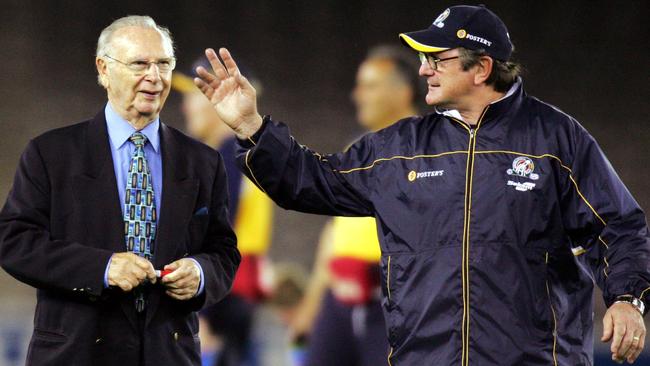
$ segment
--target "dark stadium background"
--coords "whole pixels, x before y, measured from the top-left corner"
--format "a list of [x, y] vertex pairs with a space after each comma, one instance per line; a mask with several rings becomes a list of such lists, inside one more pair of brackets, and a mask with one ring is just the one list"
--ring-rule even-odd
[[[426, 28], [443, 9], [460, 2], [440, 1], [159, 1], [35, 1], [1, 0], [0, 7], [0, 198], [3, 202], [9, 190], [19, 155], [30, 138], [46, 130], [88, 118], [98, 112], [105, 101], [105, 93], [95, 82], [94, 51], [99, 32], [114, 19], [129, 14], [147, 14], [173, 31], [177, 47], [178, 69], [185, 71], [205, 47], [228, 46], [265, 85], [260, 112], [288, 122], [299, 141], [321, 152], [335, 152], [362, 132], [356, 125], [349, 97], [356, 68], [368, 47], [382, 43], [397, 43], [398, 32]], [[648, 51], [650, 5], [646, 1], [483, 1], [507, 23], [516, 50], [515, 57], [526, 66], [525, 85], [528, 92], [559, 107], [579, 120], [597, 139], [620, 175], [643, 208], [650, 209], [650, 125]], [[277, 210], [272, 253], [273, 260], [295, 261], [309, 267], [312, 263], [316, 240], [325, 218]], [[30, 323], [16, 320], [31, 317], [33, 309], [33, 290], [19, 283], [0, 270], [0, 366], [5, 358], [16, 357], [13, 350], [22, 339], [7, 330], [25, 324], [25, 332], [29, 332]], [[172, 93], [161, 116], [166, 123], [182, 128], [179, 95]], [[598, 297], [596, 314], [596, 347], [600, 347], [600, 327], [603, 311], [602, 301]], [[649, 350], [639, 364], [650, 365]]]

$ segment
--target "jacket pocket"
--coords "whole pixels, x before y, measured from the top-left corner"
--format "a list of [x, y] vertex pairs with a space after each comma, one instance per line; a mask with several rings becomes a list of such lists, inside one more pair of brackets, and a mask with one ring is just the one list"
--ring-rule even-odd
[[36, 328], [35, 327], [33, 334], [34, 341], [37, 339], [50, 342], [65, 342], [68, 338], [63, 334], [58, 332]]
[[405, 311], [412, 310], [411, 306], [405, 303], [407, 297], [405, 285], [412, 271], [414, 263], [415, 255], [408, 253], [383, 255], [381, 259], [382, 273], [382, 291], [384, 295], [382, 302], [386, 319], [388, 334], [388, 339], [391, 346], [395, 348], [402, 343], [409, 325], [405, 323]]

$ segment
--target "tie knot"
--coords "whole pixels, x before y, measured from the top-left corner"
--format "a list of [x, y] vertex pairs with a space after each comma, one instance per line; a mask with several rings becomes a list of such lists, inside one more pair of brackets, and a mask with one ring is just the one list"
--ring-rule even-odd
[[136, 132], [131, 135], [129, 139], [136, 147], [137, 148], [141, 148], [145, 145], [147, 141], [147, 137], [143, 134], [140, 132]]

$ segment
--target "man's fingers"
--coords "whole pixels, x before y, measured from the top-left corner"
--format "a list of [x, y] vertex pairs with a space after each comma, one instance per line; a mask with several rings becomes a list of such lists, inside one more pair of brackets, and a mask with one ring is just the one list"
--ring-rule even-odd
[[127, 279], [126, 278], [121, 281], [118, 282], [118, 285], [123, 291], [128, 292], [132, 290], [135, 287], [133, 283]]
[[644, 348], [645, 342], [645, 334], [642, 334], [639, 339], [636, 352], [629, 358], [628, 357], [628, 362], [631, 363], [636, 361], [636, 360], [640, 355]]
[[192, 298], [193, 296], [194, 295], [187, 291], [184, 291], [186, 292], [172, 290], [168, 290], [167, 289], [166, 294], [171, 297], [178, 300], [187, 300]]
[[167, 284], [174, 283], [191, 275], [191, 271], [186, 267], [180, 267], [164, 277], [163, 279], [163, 283]]
[[152, 263], [148, 260], [144, 258], [138, 256], [135, 261], [136, 265], [141, 269], [146, 272], [150, 271], [148, 270], [154, 271], [154, 269]]
[[608, 342], [611, 338], [613, 334], [613, 322], [611, 316], [605, 316], [603, 320], [603, 336], [601, 337], [601, 341], [604, 342]]
[[156, 281], [156, 273], [152, 263], [148, 260], [145, 259], [144, 262], [145, 268], [143, 268], [145, 272], [146, 277], [151, 283], [155, 283]]
[[613, 337], [612, 343], [610, 349], [612, 353], [616, 355], [620, 355], [619, 351], [621, 347], [621, 343], [626, 331], [625, 327], [625, 323], [619, 322], [614, 322]]
[[204, 81], [200, 78], [197, 77], [193, 79], [195, 84], [204, 95], [211, 101], [214, 94], [214, 89], [211, 87]]
[[196, 287], [198, 288], [197, 282], [195, 279], [188, 275], [178, 279], [178, 280], [171, 282], [167, 284], [168, 288], [173, 289], [182, 289]]
[[216, 53], [212, 48], [208, 48], [205, 52], [207, 58], [215, 74], [219, 79], [223, 80], [228, 76], [228, 72], [222, 63], [219, 59]]
[[624, 336], [621, 342], [621, 346], [619, 348], [618, 353], [617, 351], [618, 358], [624, 360], [629, 357], [634, 350], [632, 348], [634, 341], [633, 336], [634, 338], [633, 333], [632, 331], [628, 331]]
[[227, 71], [230, 76], [235, 76], [240, 73], [236, 63], [233, 58], [229, 51], [225, 48], [220, 48], [219, 53], [222, 59]]
[[143, 281], [147, 276], [145, 271], [138, 267], [134, 267], [131, 272], [131, 273], [129, 277], [131, 277], [136, 281], [139, 283]]
[[255, 90], [255, 89], [246, 77], [245, 77], [241, 74], [237, 74], [235, 77], [238, 83], [244, 92], [254, 96]]
[[640, 352], [639, 346], [640, 342], [640, 337], [636, 334], [632, 339], [631, 345], [630, 346], [625, 356], [628, 363], [633, 363], [636, 358]]
[[197, 75], [200, 79], [206, 83], [211, 87], [216, 88], [222, 80], [221, 78], [218, 78], [203, 67], [202, 66], [198, 66], [195, 71], [196, 71]]

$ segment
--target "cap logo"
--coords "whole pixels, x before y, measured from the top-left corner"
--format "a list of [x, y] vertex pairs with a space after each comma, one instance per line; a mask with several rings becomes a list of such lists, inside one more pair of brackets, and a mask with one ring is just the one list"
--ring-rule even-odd
[[456, 34], [457, 34], [457, 37], [461, 39], [465, 38], [467, 36], [467, 32], [463, 29], [459, 29]]
[[436, 18], [432, 25], [433, 25], [439, 28], [443, 28], [444, 26], [444, 22], [450, 14], [450, 9], [448, 8]]
[[490, 45], [491, 47], [492, 42], [484, 38], [480, 37], [467, 33], [465, 38], [469, 40], [481, 43], [489, 47]]

